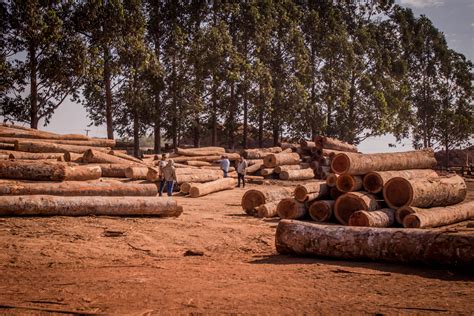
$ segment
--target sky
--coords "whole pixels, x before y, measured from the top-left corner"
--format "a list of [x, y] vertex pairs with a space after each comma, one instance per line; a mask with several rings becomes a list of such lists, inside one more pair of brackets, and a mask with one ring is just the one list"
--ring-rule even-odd
[[[411, 8], [416, 15], [425, 15], [432, 20], [434, 25], [445, 34], [449, 46], [456, 51], [463, 53], [469, 60], [474, 61], [474, 0], [397, 0], [396, 2], [403, 6]], [[97, 127], [93, 126], [87, 127], [90, 123], [85, 110], [82, 105], [72, 103], [68, 101], [58, 108], [47, 127], [39, 127], [42, 129], [59, 133], [72, 133], [85, 134], [87, 129], [89, 129], [89, 136], [98, 137], [106, 137], [106, 130], [105, 126], [101, 126]], [[410, 140], [404, 140], [400, 143], [396, 143], [396, 147], [388, 147], [389, 143], [395, 144], [395, 139], [391, 134], [378, 137], [373, 137], [366, 140], [358, 146], [360, 151], [366, 153], [376, 152], [405, 151], [412, 149]]]

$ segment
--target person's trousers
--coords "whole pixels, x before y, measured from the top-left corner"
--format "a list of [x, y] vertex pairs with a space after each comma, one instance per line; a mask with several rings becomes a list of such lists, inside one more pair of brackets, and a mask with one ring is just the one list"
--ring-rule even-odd
[[167, 183], [167, 192], [168, 196], [172, 196], [173, 192], [174, 185], [174, 181], [173, 180], [171, 181], [166, 181]]
[[224, 170], [223, 171], [223, 177], [226, 178], [228, 177], [228, 171]]
[[241, 180], [242, 180], [243, 188], [245, 188], [245, 175], [240, 173], [238, 173], [238, 187], [240, 187]]
[[166, 182], [165, 180], [161, 180], [160, 183], [159, 192], [159, 196], [162, 196], [163, 192]]

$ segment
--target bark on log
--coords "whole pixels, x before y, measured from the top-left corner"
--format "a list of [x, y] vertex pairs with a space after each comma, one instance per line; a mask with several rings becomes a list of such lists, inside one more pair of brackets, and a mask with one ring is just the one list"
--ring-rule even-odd
[[185, 183], [180, 184], [180, 193], [187, 194], [185, 195], [189, 194], [190, 189], [194, 184], [189, 182], [185, 182]]
[[79, 163], [83, 162], [83, 154], [79, 154], [70, 152], [63, 153], [64, 161], [69, 162], [75, 162]]
[[102, 177], [115, 178], [126, 178], [125, 174], [125, 170], [131, 165], [127, 164], [110, 164], [104, 163], [106, 164], [91, 164], [86, 166], [98, 166], [101, 168], [102, 172]]
[[35, 153], [25, 152], [15, 151], [11, 151], [8, 158], [12, 159], [33, 160], [52, 159], [56, 159], [60, 158], [64, 156], [64, 154], [60, 153]]
[[10, 159], [12, 158], [8, 155], [4, 154], [0, 154], [0, 159], [5, 160]]
[[308, 141], [304, 140], [300, 142], [300, 144], [301, 148], [306, 149], [314, 148], [316, 147], [316, 143], [312, 141]]
[[347, 143], [334, 138], [327, 137], [323, 136], [316, 136], [314, 141], [317, 148], [326, 149], [330, 149], [348, 152], [356, 152], [358, 151], [356, 146]]
[[427, 169], [413, 169], [411, 170], [389, 171], [374, 171], [367, 173], [364, 177], [363, 181], [363, 185], [366, 191], [372, 193], [378, 193], [382, 191], [385, 184], [391, 179], [397, 177], [401, 177], [406, 179], [423, 178], [433, 178], [438, 176], [435, 170]]
[[309, 169], [291, 170], [283, 170], [279, 175], [280, 179], [285, 180], [307, 180], [314, 179], [315, 177], [314, 172], [313, 170], [308, 168]]
[[420, 150], [416, 151], [393, 153], [365, 154], [347, 153], [336, 155], [332, 161], [331, 166], [335, 173], [342, 174], [359, 175], [363, 175], [369, 172], [374, 171], [402, 170], [409, 169], [428, 169], [433, 168], [436, 164], [433, 150]]
[[146, 167], [127, 167], [129, 168], [125, 169], [125, 176], [130, 179], [139, 180], [147, 180], [147, 176], [149, 169]]
[[248, 166], [252, 166], [252, 165], [260, 163], [263, 164], [263, 159], [247, 159]]
[[337, 198], [334, 208], [334, 213], [337, 220], [342, 224], [347, 225], [350, 217], [353, 213], [360, 210], [369, 211], [380, 209], [380, 205], [375, 196], [369, 193], [365, 192], [349, 192], [351, 193], [346, 193]]
[[[182, 156], [172, 157], [175, 163], [184, 163], [191, 160], [192, 161], [202, 161], [211, 162], [216, 161], [221, 159], [221, 155], [216, 155], [212, 156]], [[240, 159], [240, 155], [236, 153], [226, 153], [225, 155], [227, 156], [229, 160], [233, 161], [238, 160]]]
[[340, 176], [338, 175], [333, 173], [329, 173], [326, 178], [326, 182], [328, 186], [332, 188], [332, 187], [336, 187], [337, 179]]
[[405, 206], [411, 206], [427, 208], [432, 207], [453, 205], [461, 202], [465, 199], [467, 192], [466, 184], [461, 176], [456, 175], [446, 177], [413, 179], [409, 180], [399, 177], [393, 178], [386, 183], [383, 190], [384, 199], [390, 208], [399, 208]]
[[329, 221], [333, 216], [333, 212], [335, 201], [333, 200], [320, 200], [318, 201], [314, 201], [310, 206], [308, 211], [310, 216], [314, 221], [323, 222]]
[[390, 208], [386, 208], [373, 211], [357, 211], [352, 214], [349, 219], [349, 225], [352, 226], [377, 227], [388, 227], [392, 226], [395, 222], [395, 210]]
[[281, 153], [279, 154], [270, 154], [264, 157], [264, 164], [266, 168], [273, 168], [277, 166], [286, 165], [296, 165], [300, 163], [300, 158], [299, 154], [295, 153]]
[[307, 169], [309, 166], [309, 164], [299, 164], [295, 165], [288, 165], [276, 166], [274, 169], [276, 174], [277, 173], [281, 173], [282, 171], [295, 170]]
[[323, 197], [327, 195], [329, 191], [327, 184], [323, 181], [318, 181], [314, 182], [310, 182], [303, 185], [298, 185], [294, 190], [294, 195], [296, 200], [301, 202], [310, 201]]
[[136, 163], [132, 162], [129, 160], [117, 157], [109, 154], [105, 152], [98, 151], [94, 149], [89, 149], [84, 153], [83, 157], [83, 161], [87, 163], [99, 163], [122, 164], [127, 164], [130, 166], [141, 166], [141, 164]]
[[214, 174], [210, 173], [212, 174], [187, 174], [177, 175], [177, 183], [180, 184], [186, 182], [199, 183], [203, 183], [217, 180], [223, 178], [223, 175], [219, 174]]
[[[220, 171], [218, 172], [222, 173], [222, 168], [221, 170], [220, 166], [200, 166], [202, 167], [198, 167], [198, 169], [208, 171], [208, 170], [216, 172], [216, 171]], [[229, 173], [232, 172], [236, 171], [235, 167], [229, 167], [228, 170]]]
[[190, 166], [198, 166], [196, 167], [205, 166], [211, 166], [213, 165], [209, 162], [201, 161], [187, 161], [186, 164]]
[[266, 187], [258, 189], [253, 189], [249, 190], [244, 194], [242, 198], [241, 203], [243, 210], [253, 216], [256, 207], [267, 203], [282, 200], [280, 199], [291, 197], [293, 192], [291, 188], [273, 186], [271, 187]]
[[26, 161], [6, 160], [4, 161], [0, 161], [0, 178], [9, 179], [37, 180], [40, 181], [53, 181], [76, 180], [93, 180], [101, 177], [101, 169], [97, 167], [81, 166], [75, 167], [69, 166], [63, 163], [56, 162], [54, 163], [46, 162]]
[[114, 156], [127, 160], [131, 161], [138, 164], [145, 165], [145, 163], [141, 160], [135, 157], [120, 152], [115, 150], [112, 150], [108, 152], [108, 154]]
[[423, 263], [431, 265], [457, 265], [471, 267], [474, 263], [474, 235], [463, 232], [445, 232], [417, 229], [410, 230], [406, 229], [359, 227], [349, 227], [319, 224], [288, 220], [281, 220], [276, 230], [276, 250], [281, 254], [287, 254], [308, 255], [341, 259], [352, 259], [359, 260], [363, 259], [407, 263]]
[[75, 181], [53, 182], [31, 182], [10, 181], [0, 183], [0, 195], [48, 195], [71, 196], [156, 196], [158, 192], [156, 184], [140, 184], [124, 183], [117, 181]]
[[236, 184], [235, 179], [231, 178], [223, 178], [217, 180], [205, 183], [194, 183], [191, 187], [189, 193], [190, 197], [195, 198], [203, 196], [212, 193], [235, 188]]
[[36, 139], [32, 138], [10, 137], [0, 137], [0, 142], [6, 143], [10, 143], [15, 144], [16, 141], [21, 142], [42, 142], [58, 144], [65, 145], [83, 146], [90, 147], [111, 147], [115, 146], [115, 140], [103, 139], [77, 140], [72, 140], [50, 139]]
[[474, 219], [474, 201], [469, 201], [450, 206], [429, 208], [425, 209], [408, 206], [403, 207], [397, 210], [396, 215], [397, 221], [402, 223], [405, 228], [422, 228], [437, 227], [452, 224], [466, 220]]
[[275, 202], [270, 202], [256, 207], [255, 209], [257, 217], [262, 218], [270, 218], [278, 216], [277, 207], [279, 203], [279, 201], [273, 201]]
[[274, 172], [274, 168], [263, 168], [265, 169], [260, 169], [260, 174], [263, 176], [268, 176], [273, 174]]
[[269, 147], [271, 148], [266, 148], [248, 149], [243, 152], [243, 156], [247, 159], [262, 159], [269, 154], [274, 153], [278, 153], [282, 152], [282, 148], [280, 147]]
[[[92, 148], [89, 146], [81, 146], [60, 144], [43, 142], [36, 142], [16, 141], [15, 144], [15, 150], [18, 151], [30, 152], [39, 153], [65, 153], [69, 152], [80, 153], [84, 153]], [[110, 151], [110, 147], [93, 147], [94, 151], [106, 152]]]
[[258, 171], [264, 166], [263, 164], [263, 160], [261, 160], [261, 162], [256, 163], [246, 168], [246, 172], [250, 174]]
[[111, 216], [136, 216], [140, 215], [153, 216], [161, 216], [166, 217], [171, 216], [178, 217], [182, 212], [182, 207], [177, 205], [176, 200], [157, 197], [122, 197], [120, 198], [107, 196], [93, 197], [85, 199], [82, 197], [66, 197], [43, 195], [34, 195], [30, 196], [4, 196], [0, 197], [0, 215], [5, 216], [87, 216], [94, 215], [98, 216], [102, 215]]
[[15, 150], [15, 144], [5, 143], [1, 143], [0, 141], [0, 149], [5, 150]]
[[220, 147], [205, 147], [201, 148], [191, 148], [187, 149], [179, 148], [176, 149], [176, 153], [180, 155], [189, 156], [211, 156], [222, 155], [226, 155], [225, 150], [224, 148]]
[[293, 198], [285, 198], [280, 201], [277, 206], [277, 210], [278, 216], [282, 219], [300, 219], [306, 217], [308, 213], [308, 211], [304, 203], [302, 203]]
[[341, 175], [337, 178], [336, 186], [340, 192], [348, 192], [357, 191], [363, 188], [363, 179], [361, 176]]
[[20, 129], [17, 127], [0, 127], [0, 137], [15, 137], [22, 138], [45, 139], [68, 140], [82, 140], [87, 141], [91, 139], [84, 135], [70, 134], [62, 135], [34, 129]]

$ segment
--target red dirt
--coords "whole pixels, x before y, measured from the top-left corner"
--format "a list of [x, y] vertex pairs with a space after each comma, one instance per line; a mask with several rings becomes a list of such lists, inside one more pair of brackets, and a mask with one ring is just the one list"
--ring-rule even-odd
[[[16, 314], [39, 313], [39, 311], [20, 308], [11, 309], [4, 306], [18, 306], [43, 310], [59, 310], [115, 314], [134, 314], [243, 313], [262, 314], [369, 313], [392, 314], [444, 312], [450, 314], [474, 314], [474, 275], [470, 272], [449, 269], [367, 262], [355, 262], [279, 256], [274, 249], [274, 236], [277, 220], [264, 220], [245, 216], [240, 207], [240, 199], [245, 190], [238, 189], [209, 195], [198, 199], [175, 197], [184, 208], [184, 213], [178, 218], [124, 218], [100, 217], [0, 218], [0, 306], [0, 311]], [[183, 256], [187, 250], [203, 252], [203, 256]], [[474, 198], [474, 183], [470, 181], [470, 199]]]

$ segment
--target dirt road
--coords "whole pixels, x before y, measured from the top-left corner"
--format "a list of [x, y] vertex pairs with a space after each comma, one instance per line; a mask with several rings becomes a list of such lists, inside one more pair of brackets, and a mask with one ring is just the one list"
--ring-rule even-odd
[[[130, 313], [134, 314], [243, 313], [261, 314], [344, 313], [413, 314], [438, 312], [452, 314], [474, 314], [474, 276], [472, 272], [368, 262], [352, 262], [281, 256], [276, 253], [274, 246], [274, 233], [278, 221], [256, 219], [242, 214], [239, 201], [245, 190], [235, 189], [196, 199], [175, 196], [186, 211], [178, 218], [167, 219], [153, 218], [70, 217], [32, 218], [0, 218], [0, 306], [0, 313], [25, 314], [48, 310], [119, 314]], [[474, 191], [471, 181], [470, 199]]]

